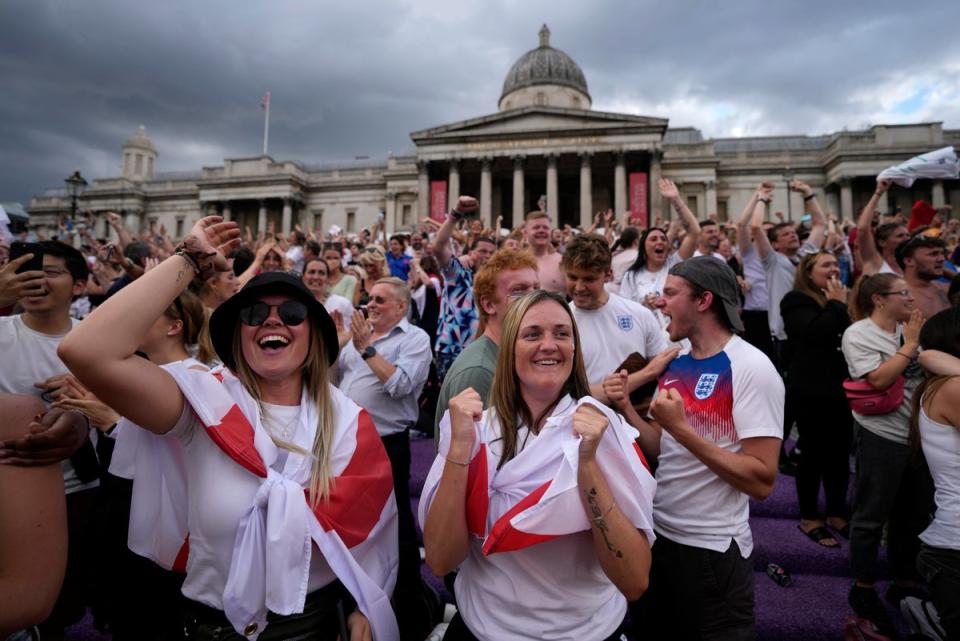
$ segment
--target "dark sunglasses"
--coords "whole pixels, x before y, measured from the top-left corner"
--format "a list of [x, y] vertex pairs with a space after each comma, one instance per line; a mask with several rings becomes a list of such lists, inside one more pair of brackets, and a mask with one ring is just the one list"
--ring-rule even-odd
[[255, 302], [239, 310], [239, 319], [247, 326], [260, 326], [267, 320], [272, 310], [276, 308], [281, 321], [288, 326], [297, 326], [304, 322], [308, 315], [308, 309], [302, 302], [294, 300], [288, 300], [278, 305], [269, 305], [260, 301]]

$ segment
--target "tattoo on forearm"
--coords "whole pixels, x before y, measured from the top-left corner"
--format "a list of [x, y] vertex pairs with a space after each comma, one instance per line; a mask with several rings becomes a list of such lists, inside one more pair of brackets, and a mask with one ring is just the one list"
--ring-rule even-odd
[[601, 534], [608, 550], [618, 558], [623, 558], [623, 553], [612, 544], [609, 537], [609, 527], [605, 520], [603, 512], [597, 501], [597, 492], [596, 488], [590, 488], [586, 493], [587, 503], [590, 511], [593, 524]]

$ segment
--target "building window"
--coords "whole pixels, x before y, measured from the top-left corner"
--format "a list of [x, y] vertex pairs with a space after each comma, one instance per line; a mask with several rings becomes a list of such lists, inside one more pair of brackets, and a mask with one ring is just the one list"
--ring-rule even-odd
[[135, 161], [135, 175], [142, 175], [143, 165], [143, 154], [136, 154]]
[[152, 157], [148, 157], [147, 160], [147, 177], [152, 177], [154, 168], [154, 160]]
[[687, 202], [688, 206], [691, 211], [695, 216], [699, 217], [700, 213], [698, 207], [698, 199], [696, 195], [687, 196]]
[[728, 200], [718, 200], [718, 210], [717, 212], [719, 220], [726, 221], [728, 220]]
[[538, 106], [545, 106], [547, 103], [546, 96], [544, 92], [537, 92], [535, 99], [535, 104]]
[[406, 227], [411, 225], [411, 219], [412, 207], [408, 204], [404, 204], [402, 207], [402, 215], [401, 213], [402, 226]]
[[356, 233], [356, 211], [348, 210], [346, 213], [346, 233]]
[[322, 235], [323, 231], [323, 215], [324, 211], [323, 209], [313, 210], [313, 229], [319, 231]]
[[184, 226], [185, 220], [184, 216], [177, 216], [175, 223], [175, 238], [179, 239], [183, 237], [184, 233]]
[[575, 96], [572, 99], [572, 104], [573, 108], [578, 109], [582, 108], [581, 107], [581, 102], [579, 97]]

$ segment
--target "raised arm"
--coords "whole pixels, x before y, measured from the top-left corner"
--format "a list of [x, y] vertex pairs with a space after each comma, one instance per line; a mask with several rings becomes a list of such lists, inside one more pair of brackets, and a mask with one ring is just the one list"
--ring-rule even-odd
[[649, 542], [644, 534], [638, 531], [616, 504], [605, 475], [595, 457], [597, 448], [608, 425], [608, 420], [596, 408], [581, 405], [576, 411], [573, 418], [573, 429], [581, 438], [579, 448], [578, 483], [582, 505], [592, 525], [591, 530], [595, 550], [604, 573], [629, 601], [638, 600], [647, 589], [651, 559]]
[[811, 230], [807, 242], [818, 248], [823, 248], [827, 228], [826, 219], [817, 200], [815, 192], [809, 185], [802, 181], [798, 180], [794, 180], [789, 183], [789, 189], [802, 194], [804, 202], [805, 211], [809, 212], [811, 216]]
[[[63, 579], [67, 556], [67, 528], [62, 475], [59, 464], [42, 466], [0, 465], [0, 639], [45, 620], [54, 606]], [[42, 403], [34, 397], [17, 395], [0, 395], [0, 442], [20, 439], [30, 431], [32, 417], [44, 410]]]
[[470, 387], [451, 399], [449, 405], [450, 427], [450, 445], [446, 453], [442, 476], [423, 525], [423, 539], [427, 564], [436, 576], [443, 576], [456, 568], [468, 555], [470, 539], [466, 517], [466, 498], [469, 467], [476, 437], [475, 423], [480, 420], [483, 410], [482, 401], [478, 393]]
[[669, 200], [675, 210], [681, 218], [682, 222], [686, 229], [686, 233], [678, 250], [678, 255], [684, 260], [690, 258], [695, 252], [701, 231], [699, 223], [694, 215], [682, 198], [676, 185], [669, 179], [661, 178], [658, 183], [661, 195]]
[[759, 256], [763, 260], [774, 251], [766, 232], [763, 228], [766, 211], [771, 201], [774, 188], [774, 183], [766, 181], [759, 185], [755, 195], [757, 199], [757, 206], [754, 207], [751, 222], [751, 230], [753, 239]]
[[124, 227], [122, 219], [120, 215], [112, 211], [109, 211], [105, 214], [111, 227], [116, 233], [118, 237], [118, 243], [122, 249], [124, 248], [134, 240], [128, 230]]
[[860, 261], [861, 272], [865, 275], [871, 275], [879, 271], [882, 264], [882, 258], [876, 246], [872, 225], [873, 215], [881, 197], [889, 189], [890, 181], [878, 179], [875, 191], [861, 213], [857, 223], [857, 250]]
[[155, 321], [187, 287], [200, 267], [200, 273], [209, 276], [214, 270], [225, 271], [230, 268], [225, 257], [239, 242], [239, 231], [235, 223], [225, 222], [217, 215], [199, 220], [184, 241], [184, 249], [154, 268], [113, 296], [70, 332], [60, 345], [58, 355], [84, 386], [121, 415], [155, 433], [166, 433], [175, 425], [183, 409], [183, 397], [172, 377], [156, 365], [136, 355], [136, 351]]
[[753, 236], [751, 232], [751, 226], [754, 214], [760, 203], [760, 194], [758, 189], [750, 197], [737, 221], [737, 239], [741, 257], [748, 252], [753, 243]]
[[437, 231], [434, 243], [434, 254], [441, 269], [446, 269], [452, 258], [452, 253], [449, 245], [452, 234], [458, 222], [464, 216], [472, 213], [480, 207], [477, 199], [467, 196], [460, 196], [455, 206], [444, 222]]

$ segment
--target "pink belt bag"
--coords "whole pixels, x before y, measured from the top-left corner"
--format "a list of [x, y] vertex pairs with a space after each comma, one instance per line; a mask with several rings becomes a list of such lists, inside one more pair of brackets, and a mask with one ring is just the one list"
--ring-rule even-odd
[[875, 389], [865, 380], [856, 380], [848, 379], [843, 382], [844, 391], [851, 409], [855, 412], [862, 415], [875, 415], [891, 413], [899, 408], [903, 401], [904, 395], [905, 378], [899, 375], [894, 383], [884, 390]]

